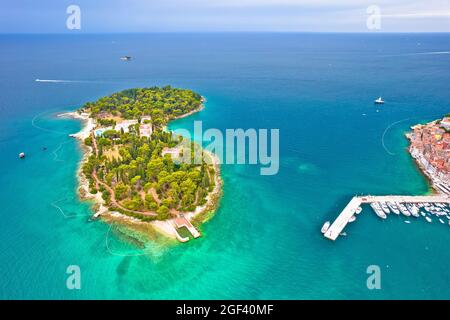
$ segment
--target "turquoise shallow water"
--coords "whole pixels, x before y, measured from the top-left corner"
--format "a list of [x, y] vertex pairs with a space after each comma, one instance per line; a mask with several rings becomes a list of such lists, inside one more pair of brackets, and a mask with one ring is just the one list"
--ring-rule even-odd
[[[385, 194], [424, 194], [429, 188], [407, 153], [404, 133], [411, 124], [439, 117], [450, 111], [450, 54], [410, 55], [414, 53], [450, 51], [450, 36], [443, 34], [418, 35], [240, 34], [153, 35], [30, 36], [0, 36], [0, 200], [2, 204], [0, 230], [1, 298], [56, 298], [61, 299], [94, 298], [183, 299], [191, 298], [362, 299], [422, 298], [433, 299], [450, 298], [450, 271], [449, 228], [438, 223], [429, 224], [420, 220], [407, 225], [397, 216], [381, 222], [368, 208], [346, 229], [348, 235], [333, 243], [325, 240], [319, 232], [323, 222], [334, 218], [352, 196], [358, 193]], [[79, 131], [80, 122], [55, 118], [58, 112], [74, 109], [85, 102], [125, 88], [166, 84], [190, 88], [207, 97], [206, 110], [171, 124], [172, 128], [192, 128], [193, 120], [202, 120], [204, 128], [280, 128], [280, 174], [261, 177], [256, 166], [223, 165], [224, 193], [217, 215], [202, 227], [203, 238], [185, 244], [166, 244], [159, 240], [143, 250], [128, 243], [118, 233], [102, 222], [88, 222], [89, 204], [79, 202], [76, 196], [76, 169], [82, 154], [76, 142], [66, 135]], [[366, 288], [366, 268], [373, 264], [381, 266], [382, 290], [371, 291]], [[70, 265], [79, 265], [82, 273], [82, 290], [67, 290], [65, 269]], [[389, 102], [377, 112], [372, 102], [380, 94]], [[54, 83], [37, 83], [35, 78], [73, 81]], [[136, 58], [129, 64], [117, 59], [125, 53]], [[28, 154], [23, 162], [17, 156], [22, 150]]]

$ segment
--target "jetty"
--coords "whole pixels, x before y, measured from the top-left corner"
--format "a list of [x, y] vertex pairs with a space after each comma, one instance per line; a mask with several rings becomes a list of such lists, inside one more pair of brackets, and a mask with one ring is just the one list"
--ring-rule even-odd
[[[201, 236], [197, 229], [190, 223], [190, 221], [183, 216], [176, 217], [178, 218], [173, 219], [174, 224], [177, 230], [178, 229], [184, 227], [189, 231], [194, 238], [197, 238]], [[181, 241], [184, 242], [186, 241]]]
[[331, 240], [336, 240], [350, 221], [349, 220], [354, 216], [357, 209], [363, 204], [386, 202], [401, 203], [443, 203], [450, 204], [450, 195], [411, 196], [395, 195], [377, 196], [367, 195], [369, 196], [354, 196], [324, 234], [325, 237]]

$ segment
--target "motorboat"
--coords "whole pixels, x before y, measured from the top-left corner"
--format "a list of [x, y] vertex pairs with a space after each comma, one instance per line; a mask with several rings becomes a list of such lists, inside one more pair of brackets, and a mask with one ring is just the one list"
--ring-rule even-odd
[[331, 222], [330, 221], [326, 221], [322, 227], [321, 229], [321, 233], [324, 234], [326, 233], [329, 228], [331, 224]]
[[399, 215], [400, 213], [400, 212], [396, 204], [392, 202], [387, 202], [387, 204], [392, 211], [396, 214]]
[[391, 213], [390, 212], [388, 205], [384, 202], [381, 202], [380, 204], [383, 211], [387, 214]]
[[407, 209], [404, 204], [400, 203], [398, 205], [399, 209], [403, 215], [408, 216], [408, 217], [412, 215], [411, 214]]
[[419, 210], [414, 204], [407, 204], [406, 206], [409, 212], [415, 217], [420, 217]]
[[371, 203], [370, 205], [378, 217], [383, 218], [381, 219], [385, 219], [387, 218], [386, 214], [383, 211], [379, 203], [373, 202], [375, 203]]
[[380, 97], [373, 102], [376, 104], [383, 104], [386, 102], [381, 98], [383, 97]]

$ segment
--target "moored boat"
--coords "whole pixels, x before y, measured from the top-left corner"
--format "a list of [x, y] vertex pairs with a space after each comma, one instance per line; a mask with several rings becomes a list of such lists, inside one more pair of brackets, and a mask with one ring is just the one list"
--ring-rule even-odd
[[396, 214], [399, 215], [400, 213], [400, 212], [396, 204], [392, 202], [388, 201], [390, 202], [387, 202], [387, 204], [392, 211]]
[[388, 205], [384, 202], [381, 202], [380, 204], [383, 211], [387, 214], [391, 213], [390, 212]]
[[412, 215], [411, 214], [407, 209], [404, 204], [400, 203], [398, 205], [399, 209], [403, 215], [408, 216], [408, 217]]
[[371, 203], [370, 205], [378, 217], [383, 218], [381, 219], [385, 219], [387, 218], [386, 214], [383, 211], [379, 203], [373, 202], [375, 203]]
[[414, 204], [407, 204], [406, 206], [408, 210], [412, 215], [412, 216], [416, 217], [420, 217], [419, 210]]
[[326, 233], [329, 228], [331, 224], [331, 222], [330, 221], [326, 221], [322, 227], [321, 229], [321, 233], [324, 234]]

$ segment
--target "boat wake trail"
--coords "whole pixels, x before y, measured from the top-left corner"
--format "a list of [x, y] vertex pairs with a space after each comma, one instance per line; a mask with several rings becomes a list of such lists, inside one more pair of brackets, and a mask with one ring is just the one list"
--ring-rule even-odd
[[384, 55], [381, 57], [399, 57], [412, 56], [431, 55], [445, 55], [450, 54], [450, 51], [431, 51], [433, 52], [428, 52], [410, 53], [401, 54], [389, 55]]
[[62, 83], [69, 82], [69, 83], [73, 81], [69, 80], [60, 80], [44, 79], [36, 79], [35, 82], [39, 82], [56, 83]]
[[396, 125], [410, 120], [417, 119], [436, 118], [440, 117], [442, 115], [430, 115], [428, 116], [412, 117], [400, 120], [390, 124], [391, 125], [387, 126], [382, 135], [381, 142], [384, 149], [389, 155], [394, 156], [397, 154], [393, 152], [392, 152], [386, 147], [385, 142], [385, 137], [387, 133], [390, 129]]
[[98, 81], [80, 80], [70, 80], [52, 79], [35, 79], [35, 82], [46, 83], [106, 83], [103, 81]]
[[389, 150], [388, 149], [385, 144], [385, 136], [388, 131], [394, 126], [403, 122], [405, 122], [412, 119], [413, 118], [407, 118], [393, 123], [391, 124], [387, 127], [386, 128], [383, 133], [381, 141], [384, 149], [389, 155], [394, 156], [397, 154], [395, 153], [394, 153]]
[[40, 117], [49, 112], [51, 111], [46, 111], [44, 112], [39, 114], [33, 117], [33, 118], [31, 121], [31, 125], [35, 128], [45, 132], [55, 133], [56, 134], [63, 135], [67, 135], [67, 133], [58, 131], [45, 128], [41, 127], [40, 126], [36, 124], [36, 122], [38, 119]]
[[68, 141], [67, 141], [60, 143], [58, 147], [52, 152], [54, 156], [54, 160], [57, 162], [64, 162], [65, 160], [60, 159], [58, 153], [58, 152], [63, 146], [64, 145], [72, 141], [70, 140]]
[[69, 218], [78, 217], [91, 216], [91, 214], [72, 214], [74, 215], [66, 214], [65, 212], [61, 207], [57, 205], [60, 201], [61, 202], [65, 200], [67, 200], [70, 198], [64, 198], [60, 199], [49, 204], [56, 209], [62, 214], [64, 218]]

